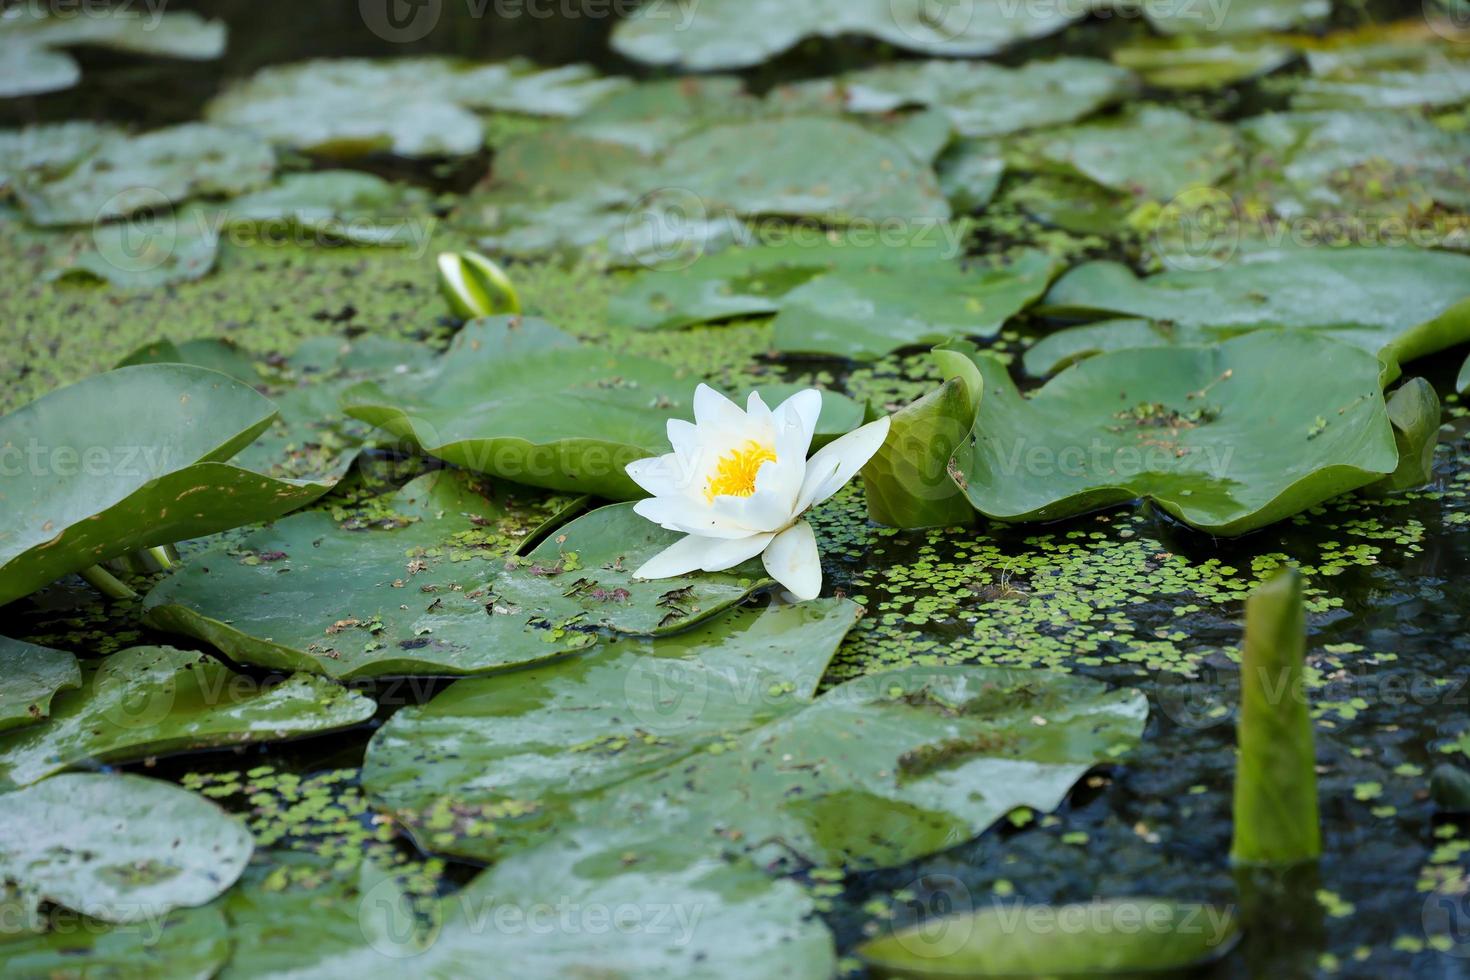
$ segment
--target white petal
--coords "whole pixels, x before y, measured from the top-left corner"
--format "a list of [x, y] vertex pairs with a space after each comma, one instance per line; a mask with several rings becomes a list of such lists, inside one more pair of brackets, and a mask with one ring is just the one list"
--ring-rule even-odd
[[805, 458], [821, 412], [822, 402], [820, 391], [816, 389], [806, 389], [791, 396], [779, 405], [774, 411], [778, 441], [793, 424], [797, 429], [788, 438], [794, 437], [793, 444], [799, 442], [798, 454]]
[[632, 574], [636, 579], [659, 579], [683, 575], [697, 570], [722, 571], [752, 558], [768, 546], [774, 535], [764, 534], [737, 540], [721, 540], [692, 535], [684, 537], [647, 561]]
[[669, 442], [676, 453], [686, 456], [692, 456], [697, 454], [699, 446], [698, 439], [698, 427], [692, 422], [681, 419], [670, 419], [667, 423], [666, 429]]
[[693, 401], [695, 421], [701, 430], [710, 430], [701, 434], [701, 441], [707, 441], [710, 436], [717, 433], [740, 432], [747, 425], [746, 414], [738, 406], [716, 390], [702, 383], [697, 386]]
[[801, 600], [815, 599], [820, 592], [822, 580], [821, 564], [813, 531], [807, 521], [800, 521], [775, 536], [764, 552], [764, 565], [769, 574]]
[[890, 421], [886, 416], [844, 435], [817, 452], [807, 461], [806, 473], [795, 510], [798, 514], [833, 495], [855, 475], [880, 449], [888, 434]]
[[689, 498], [667, 497], [646, 498], [635, 503], [633, 508], [635, 513], [669, 530], [715, 538], [733, 539], [747, 537], [758, 530], [734, 523], [727, 517], [711, 508], [701, 500], [696, 502]]
[[[795, 515], [792, 509], [795, 498], [795, 492], [785, 493], [772, 490], [768, 484], [780, 484], [782, 470], [800, 473], [805, 469], [793, 462], [782, 465], [781, 461], [767, 461], [758, 473], [755, 493], [747, 497], [724, 495], [716, 497], [710, 506], [716, 514], [731, 524], [757, 531], [776, 531], [789, 525]], [[795, 482], [788, 478], [784, 482], [788, 484]], [[768, 471], [772, 476], [767, 478]]]
[[676, 452], [637, 460], [624, 467], [628, 475], [640, 488], [655, 496], [678, 496], [686, 494], [690, 481]]

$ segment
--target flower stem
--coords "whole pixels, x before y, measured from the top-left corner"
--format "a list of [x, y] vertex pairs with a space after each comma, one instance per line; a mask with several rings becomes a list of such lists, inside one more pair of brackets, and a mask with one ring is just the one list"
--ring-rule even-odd
[[139, 597], [135, 591], [104, 569], [99, 565], [94, 565], [78, 573], [82, 578], [104, 595], [113, 599], [135, 599]]

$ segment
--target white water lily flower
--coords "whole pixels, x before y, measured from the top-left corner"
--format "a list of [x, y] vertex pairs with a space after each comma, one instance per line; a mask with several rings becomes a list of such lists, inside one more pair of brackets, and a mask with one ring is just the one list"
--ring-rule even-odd
[[832, 496], [856, 474], [881, 447], [890, 429], [887, 416], [840, 437], [806, 459], [821, 408], [821, 395], [815, 388], [799, 392], [772, 410], [753, 392], [745, 410], [702, 383], [693, 400], [695, 421], [669, 420], [667, 430], [673, 453], [632, 462], [625, 468], [631, 479], [654, 496], [635, 503], [635, 512], [667, 529], [688, 534], [634, 571], [637, 578], [656, 579], [682, 575], [696, 570], [723, 571], [761, 554], [768, 573], [801, 600], [818, 596], [823, 578], [814, 533], [803, 517], [808, 509]]

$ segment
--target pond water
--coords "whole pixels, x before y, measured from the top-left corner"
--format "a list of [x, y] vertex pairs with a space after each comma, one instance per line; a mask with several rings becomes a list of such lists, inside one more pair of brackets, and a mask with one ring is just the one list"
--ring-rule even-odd
[[[1145, 692], [1152, 710], [1141, 744], [1118, 763], [1093, 771], [1053, 814], [1017, 814], [974, 840], [901, 867], [869, 873], [813, 868], [795, 876], [815, 897], [843, 957], [880, 930], [1014, 897], [1043, 903], [1140, 894], [1229, 905], [1238, 901], [1229, 853], [1238, 647], [1244, 596], [1272, 569], [1295, 562], [1308, 578], [1310, 678], [1326, 853], [1315, 875], [1292, 883], [1297, 916], [1258, 926], [1212, 976], [1470, 977], [1470, 927], [1460, 922], [1470, 878], [1466, 827], [1437, 811], [1429, 796], [1429, 771], [1470, 753], [1470, 532], [1470, 423], [1453, 390], [1463, 346], [1417, 361], [1408, 372], [1430, 379], [1447, 408], [1432, 485], [1378, 501], [1345, 497], [1240, 539], [1210, 538], [1143, 504], [1055, 523], [899, 532], [868, 525], [859, 486], [847, 489], [814, 516], [833, 588], [866, 604], [868, 612], [842, 645], [825, 685], [895, 665], [953, 663], [1059, 668]], [[109, 300], [86, 288], [10, 282], [0, 305], [10, 346], [0, 376], [13, 391], [4, 408], [112, 363], [140, 338], [226, 336], [265, 353], [311, 333], [381, 333], [442, 344], [458, 325], [442, 314], [426, 260], [350, 248], [323, 258], [232, 248], [214, 277], [169, 292]], [[121, 53], [82, 52], [82, 83], [65, 93], [0, 103], [0, 127], [81, 118], [159, 126], [193, 120], [222, 85], [269, 65], [314, 57], [449, 54], [490, 60], [523, 54], [546, 66], [586, 61], [606, 72], [657, 75], [609, 51], [607, 19], [561, 13], [547, 19], [478, 17], [471, 5], [446, 0], [438, 27], [414, 43], [391, 43], [374, 34], [355, 5], [227, 0], [187, 6], [230, 24], [229, 48], [218, 62], [142, 62]], [[255, 833], [315, 842], [329, 854], [372, 845], [417, 868], [423, 893], [448, 892], [476, 874], [476, 864], [428, 858], [376, 820], [354, 784], [369, 737], [398, 705], [426, 703], [447, 680], [362, 682], [382, 706], [374, 720], [350, 731], [295, 741], [158, 758], [124, 768], [217, 791], [224, 806], [249, 814]], [[709, 376], [808, 379], [895, 407], [928, 389], [935, 376], [919, 356], [891, 355], [874, 363], [768, 358], [761, 327], [742, 323], [633, 340], [639, 352], [674, 351], [675, 360]], [[135, 643], [190, 643], [137, 625], [128, 602], [104, 604], [74, 580], [7, 607], [4, 633], [94, 656]], [[583, 338], [608, 336], [600, 322], [614, 276], [510, 265], [528, 307]], [[895, 52], [875, 42], [810, 41], [745, 74], [755, 90], [891, 60]], [[357, 166], [449, 195], [468, 191], [492, 159], [489, 151], [450, 164], [371, 156]], [[1043, 55], [1102, 53], [1144, 30], [1136, 20], [1096, 18], [1002, 56], [1010, 65]], [[1151, 91], [1149, 98], [1231, 121], [1284, 105], [1282, 93], [1263, 83], [1179, 95]], [[969, 248], [976, 255], [1036, 241], [1036, 228], [1001, 213], [982, 223]], [[1062, 322], [1023, 313], [993, 345], [1013, 355]], [[1418, 5], [1341, 5], [1337, 26], [1418, 15]], [[1075, 235], [1068, 258], [1128, 257], [1128, 248], [1109, 235]]]

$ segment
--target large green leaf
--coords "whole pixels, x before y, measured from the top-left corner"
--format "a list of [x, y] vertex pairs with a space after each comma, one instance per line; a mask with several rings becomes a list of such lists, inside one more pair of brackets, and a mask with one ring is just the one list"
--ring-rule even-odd
[[38, 722], [48, 717], [52, 697], [60, 690], [80, 687], [81, 675], [74, 654], [0, 636], [0, 675], [5, 678], [4, 688], [0, 688], [0, 732]]
[[346, 170], [330, 170], [285, 175], [275, 184], [235, 199], [223, 213], [224, 222], [233, 228], [253, 230], [262, 241], [293, 240], [290, 229], [312, 233], [312, 244], [340, 241], [353, 244], [414, 247], [421, 255], [435, 224], [430, 195], [419, 188], [395, 184], [371, 174]]
[[1112, 50], [1111, 55], [1113, 62], [1138, 74], [1149, 84], [1156, 87], [1195, 90], [1217, 89], [1277, 70], [1297, 58], [1297, 53], [1291, 46], [1271, 38], [1218, 38], [1195, 35], [1143, 38]]
[[844, 120], [821, 117], [795, 117], [711, 126], [679, 142], [663, 158], [660, 170], [664, 182], [694, 195], [711, 212], [729, 211], [741, 215], [808, 216], [839, 225], [855, 222], [938, 222], [949, 218], [950, 210], [932, 170], [899, 142]]
[[307, 339], [289, 358], [258, 360], [223, 341], [202, 339], [177, 344], [164, 340], [147, 345], [125, 358], [123, 365], [151, 363], [185, 363], [220, 371], [251, 385], [274, 402], [279, 412], [265, 431], [233, 458], [234, 464], [284, 479], [306, 479], [333, 484], [345, 474], [372, 428], [343, 414], [339, 403], [342, 392], [366, 380], [389, 378], [427, 367], [436, 356], [432, 347], [368, 335], [350, 341], [335, 336]]
[[627, 463], [661, 452], [666, 443], [665, 424], [669, 418], [687, 416], [694, 385], [664, 364], [647, 359], [617, 356], [595, 346], [582, 345], [546, 322], [535, 318], [493, 317], [468, 322], [440, 361], [426, 370], [353, 387], [342, 396], [345, 412], [412, 442], [428, 454], [466, 468], [534, 486], [625, 499], [644, 495], [623, 470]]
[[577, 820], [614, 855], [625, 840], [678, 840], [689, 852], [747, 850], [766, 868], [795, 857], [821, 865], [893, 866], [951, 847], [978, 834], [1017, 806], [1051, 811], [1088, 769], [1125, 751], [1140, 738], [1148, 709], [1144, 695], [1134, 690], [1107, 691], [1099, 681], [1059, 673], [960, 666], [901, 669], [848, 681], [801, 708], [678, 765], [667, 766], [592, 797], [577, 809]]
[[0, 497], [5, 503], [0, 525], [0, 604], [19, 598], [65, 575], [143, 547], [168, 544], [279, 516], [324, 493], [326, 484], [281, 480], [227, 463], [271, 423], [276, 407], [249, 387], [216, 372], [186, 365], [159, 364], [127, 367], [96, 376], [47, 395], [0, 420]]
[[602, 79], [586, 66], [570, 65], [543, 71], [520, 58], [496, 64], [477, 64], [427, 57], [376, 60], [358, 59], [326, 59], [266, 68], [212, 100], [205, 112], [210, 120], [253, 130], [278, 143], [335, 156], [354, 156], [383, 150], [406, 156], [465, 155], [480, 149], [483, 125], [473, 110], [495, 110], [553, 116], [575, 116], [626, 83], [621, 79]]
[[1206, 32], [1211, 36], [1249, 34], [1311, 24], [1324, 20], [1332, 10], [1331, 0], [1233, 0], [1222, 4], [1185, 4], [1151, 5], [1143, 7], [1145, 16], [1154, 27], [1166, 34], [1188, 34]]
[[592, 854], [576, 845], [557, 844], [507, 859], [428, 909], [411, 902], [393, 878], [367, 862], [355, 869], [316, 867], [307, 855], [281, 854], [279, 868], [302, 873], [278, 883], [269, 873], [251, 874], [226, 899], [236, 951], [223, 980], [306, 974], [324, 980], [375, 980], [412, 975], [440, 979], [484, 974], [490, 962], [496, 975], [523, 977], [597, 977], [612, 980], [760, 980], [786, 972], [799, 977], [828, 977], [837, 967], [831, 934], [814, 914], [814, 903], [796, 883], [772, 880], [745, 864], [680, 853], [676, 847], [654, 846], [621, 855]]
[[253, 849], [253, 839], [242, 823], [205, 798], [166, 782], [128, 774], [63, 774], [0, 797], [0, 877], [18, 886], [23, 900], [33, 909], [42, 901], [54, 902], [97, 919], [117, 923], [155, 922], [173, 908], [202, 906], [226, 890], [242, 873]]
[[1174, 108], [1145, 106], [1127, 111], [1116, 118], [1037, 134], [1024, 140], [1024, 152], [1048, 166], [1079, 174], [1106, 188], [1135, 196], [1168, 201], [1190, 186], [1215, 184], [1240, 165], [1238, 141], [1231, 126], [1195, 117]]
[[52, 277], [88, 276], [126, 290], [149, 290], [171, 284], [198, 280], [213, 271], [219, 252], [219, 236], [212, 214], [199, 205], [189, 204], [177, 210], [138, 215], [94, 227], [90, 232], [66, 239], [62, 247], [52, 249]]
[[796, 6], [782, 0], [703, 0], [695, 6], [648, 2], [613, 30], [613, 48], [627, 57], [655, 65], [673, 65], [700, 71], [756, 65], [789, 49], [806, 37], [869, 36], [902, 48], [943, 56], [989, 55], [1018, 42], [1053, 33], [1088, 14], [1090, 4], [1011, 6], [999, 0], [974, 0], [936, 5], [925, 0], [808, 0]]
[[609, 301], [608, 314], [611, 324], [638, 329], [672, 329], [706, 322], [777, 313], [792, 290], [827, 272], [842, 271], [859, 276], [882, 269], [909, 270], [946, 263], [958, 256], [959, 245], [937, 234], [894, 245], [878, 243], [867, 245], [830, 240], [821, 232], [795, 236], [778, 244], [732, 249], [705, 257], [684, 268], [650, 270], [641, 274]]
[[504, 571], [491, 585], [495, 598], [490, 610], [492, 617], [508, 616], [520, 624], [529, 620], [556, 629], [599, 629], [621, 634], [654, 635], [675, 632], [715, 615], [771, 582], [754, 559], [726, 571], [654, 580], [634, 579], [634, 570], [682, 537], [636, 514], [630, 502], [600, 508], [571, 522], [520, 559], [507, 563]]
[[583, 799], [642, 773], [677, 764], [701, 750], [786, 713], [813, 696], [827, 664], [861, 611], [849, 600], [825, 599], [801, 604], [739, 610], [686, 632], [658, 640], [621, 640], [592, 655], [504, 677], [458, 682], [425, 706], [400, 710], [374, 737], [366, 757], [363, 780], [368, 791], [430, 850], [487, 859], [543, 841], [574, 819], [572, 810]]
[[813, 84], [834, 90], [848, 112], [885, 114], [910, 105], [932, 106], [947, 116], [961, 136], [993, 136], [1073, 122], [1127, 95], [1133, 87], [1130, 72], [1102, 61], [1077, 57], [1028, 62], [1015, 69], [982, 62], [936, 61], [898, 63], [864, 70]]
[[10, 181], [29, 174], [52, 175], [64, 172], [95, 151], [106, 141], [118, 137], [121, 131], [110, 125], [80, 120], [28, 126], [22, 129], [0, 130], [0, 178]]
[[866, 965], [880, 976], [927, 978], [1103, 977], [1108, 976], [1174, 975], [1225, 957], [1239, 941], [1240, 928], [1232, 908], [1145, 898], [1099, 899], [1087, 904], [1053, 906], [1006, 903], [913, 926], [864, 943], [858, 951]]
[[1219, 535], [1239, 534], [1291, 516], [1329, 498], [1367, 484], [1396, 469], [1398, 455], [1379, 383], [1380, 363], [1372, 354], [1325, 338], [1287, 331], [1258, 331], [1214, 346], [1125, 350], [1093, 357], [1069, 368], [1029, 398], [1022, 397], [999, 361], [968, 349], [985, 382], [973, 430], [954, 456], [956, 478], [980, 513], [1003, 520], [1053, 520], [1144, 497], [1190, 525]]
[[[1420, 224], [1431, 201], [1460, 211], [1470, 207], [1470, 176], [1463, 163], [1470, 154], [1470, 133], [1447, 130], [1412, 114], [1371, 110], [1276, 113], [1249, 118], [1239, 125], [1252, 153], [1240, 183], [1248, 204], [1263, 202], [1276, 214], [1286, 219], [1320, 215], [1342, 215], [1346, 220], [1338, 227], [1372, 233], [1368, 241], [1393, 245], [1411, 241], [1409, 218]], [[1301, 233], [1332, 243], [1333, 223], [1304, 224]], [[1399, 225], [1371, 221], [1376, 216], [1398, 216], [1404, 219]]]
[[1142, 317], [1169, 325], [1161, 336], [1175, 335], [1180, 343], [1195, 343], [1268, 327], [1321, 332], [1384, 356], [1392, 366], [1470, 339], [1470, 257], [1410, 248], [1279, 248], [1247, 252], [1219, 269], [1167, 271], [1141, 280], [1120, 263], [1089, 262], [1062, 275], [1042, 302], [1053, 313]]
[[[218, 59], [225, 47], [226, 29], [222, 21], [205, 21], [193, 12], [163, 12], [161, 8], [145, 11], [124, 6], [79, 9], [37, 4], [10, 7], [0, 25], [0, 99], [69, 89], [80, 79], [80, 68], [70, 55], [54, 49], [78, 46], [106, 48], [122, 52], [197, 60]], [[47, 16], [47, 10], [54, 10], [59, 16]]]
[[82, 688], [55, 695], [49, 720], [0, 735], [0, 789], [28, 785], [67, 768], [88, 763], [132, 760], [169, 752], [307, 735], [351, 726], [370, 718], [376, 707], [372, 700], [329, 682], [300, 673], [272, 685], [235, 673], [207, 656], [166, 647], [134, 647], [84, 665]]
[[1042, 296], [1058, 268], [1056, 260], [1040, 251], [1027, 250], [1005, 265], [964, 270], [948, 264], [933, 264], [912, 269], [877, 269], [820, 275], [786, 294], [774, 323], [773, 346], [780, 351], [843, 356], [856, 359], [875, 358], [899, 348], [933, 344], [961, 336], [990, 336], [998, 332], [1007, 320]]
[[9, 976], [45, 978], [78, 977], [136, 978], [140, 980], [163, 976], [185, 980], [209, 980], [223, 967], [231, 952], [226, 921], [218, 907], [212, 906], [174, 911], [148, 929], [126, 926], [111, 927], [101, 921], [66, 917], [64, 927], [41, 933], [5, 937], [0, 943], [0, 964]]
[[145, 210], [166, 209], [196, 195], [236, 195], [267, 184], [275, 167], [274, 153], [266, 143], [248, 133], [205, 124], [191, 123], [132, 136], [116, 134], [106, 139], [66, 174], [49, 179], [23, 182], [16, 190], [31, 222], [42, 225], [88, 225]]
[[144, 601], [147, 620], [156, 627], [207, 641], [235, 660], [283, 670], [302, 670], [342, 679], [384, 675], [425, 674], [461, 675], [493, 671], [563, 656], [593, 643], [592, 636], [524, 628], [524, 618], [489, 615], [492, 581], [523, 538], [567, 501], [483, 485], [459, 471], [439, 471], [422, 476], [401, 490], [339, 517], [324, 509], [293, 515], [241, 540], [199, 556], [153, 590]]

